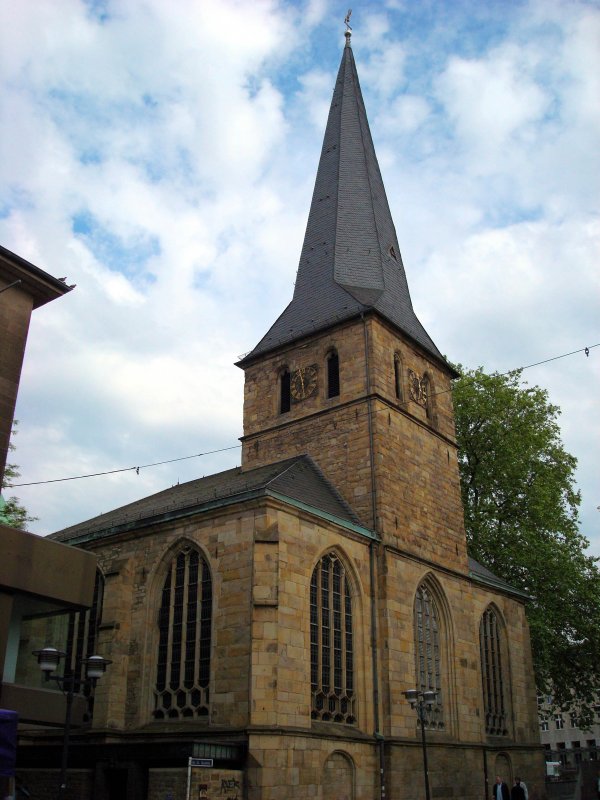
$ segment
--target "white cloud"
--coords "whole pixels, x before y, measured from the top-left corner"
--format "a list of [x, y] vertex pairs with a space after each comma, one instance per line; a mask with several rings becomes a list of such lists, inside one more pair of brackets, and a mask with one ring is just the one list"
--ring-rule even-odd
[[399, 87], [404, 81], [405, 52], [400, 46], [394, 45], [380, 51], [375, 51], [367, 63], [360, 71], [363, 83], [382, 95], [386, 100], [397, 92]]
[[[382, 39], [389, 33], [390, 27], [390, 18], [382, 9], [374, 10], [372, 6], [365, 15], [356, 24], [360, 24], [360, 41], [365, 43], [369, 49], [373, 48], [376, 49], [380, 48]], [[351, 23], [355, 24], [352, 18]]]
[[426, 121], [431, 111], [431, 106], [424, 97], [404, 94], [396, 97], [384, 111], [377, 118], [377, 122], [380, 129], [390, 136], [397, 136], [401, 134], [412, 134]]
[[469, 149], [469, 155], [480, 154], [479, 168], [484, 170], [488, 157], [493, 159], [522, 140], [534, 141], [535, 131], [531, 129], [542, 117], [549, 107], [549, 99], [541, 88], [530, 76], [532, 67], [527, 58], [528, 51], [509, 45], [489, 55], [486, 59], [470, 60], [462, 58], [451, 58], [445, 71], [438, 81], [438, 96], [445, 106], [459, 138]]
[[299, 81], [302, 88], [298, 96], [298, 101], [306, 117], [320, 132], [324, 131], [331, 101], [332, 90], [335, 76], [321, 70], [311, 70], [300, 76]]

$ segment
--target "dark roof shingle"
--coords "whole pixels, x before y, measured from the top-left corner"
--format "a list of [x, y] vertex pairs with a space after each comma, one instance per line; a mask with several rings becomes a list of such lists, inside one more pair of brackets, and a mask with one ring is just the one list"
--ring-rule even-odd
[[396, 233], [375, 153], [351, 47], [345, 46], [331, 104], [292, 301], [253, 350], [241, 359], [239, 366], [275, 348], [368, 311], [376, 311], [416, 342], [436, 360], [452, 370], [419, 321], [413, 309]]
[[521, 590], [514, 587], [502, 578], [499, 577], [479, 562], [469, 556], [468, 563], [469, 573], [471, 577], [490, 586], [492, 586], [514, 595], [517, 595], [523, 598], [529, 598], [529, 595]]

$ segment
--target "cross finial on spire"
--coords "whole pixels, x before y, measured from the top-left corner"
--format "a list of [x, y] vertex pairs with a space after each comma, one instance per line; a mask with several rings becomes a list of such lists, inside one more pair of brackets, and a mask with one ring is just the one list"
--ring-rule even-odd
[[348, 9], [344, 22], [346, 26], [345, 36], [346, 38], [346, 46], [350, 46], [350, 41], [351, 33], [352, 29], [349, 23], [352, 12], [352, 9]]

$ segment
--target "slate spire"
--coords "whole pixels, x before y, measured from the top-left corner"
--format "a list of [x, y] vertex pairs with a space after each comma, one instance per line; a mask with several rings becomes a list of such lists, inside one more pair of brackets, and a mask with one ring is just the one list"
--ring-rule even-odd
[[374, 310], [414, 340], [438, 361], [446, 362], [414, 313], [396, 234], [374, 148], [348, 32], [331, 104], [292, 301], [253, 350], [242, 359], [242, 363], [279, 346], [363, 313]]

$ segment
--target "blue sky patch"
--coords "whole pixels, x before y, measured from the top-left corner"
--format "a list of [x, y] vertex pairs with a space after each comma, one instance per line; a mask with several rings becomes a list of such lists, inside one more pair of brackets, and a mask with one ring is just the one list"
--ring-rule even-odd
[[103, 159], [99, 151], [95, 149], [88, 149], [81, 153], [79, 157], [80, 162], [85, 165], [96, 164], [102, 163]]
[[72, 231], [78, 238], [82, 239], [96, 258], [114, 271], [120, 272], [129, 277], [143, 278], [146, 282], [151, 276], [144, 269], [146, 263], [151, 257], [158, 256], [161, 251], [159, 238], [141, 230], [134, 233], [125, 239], [101, 224], [95, 216], [86, 210], [78, 213], [72, 219]]
[[84, 4], [87, 8], [91, 17], [102, 23], [107, 22], [111, 16], [109, 9], [110, 4], [109, 0], [83, 0]]
[[537, 222], [543, 218], [543, 209], [538, 206], [529, 208], [522, 206], [515, 205], [512, 197], [510, 202], [486, 207], [479, 226], [482, 229], [490, 228], [495, 229], [500, 229], [528, 222]]

